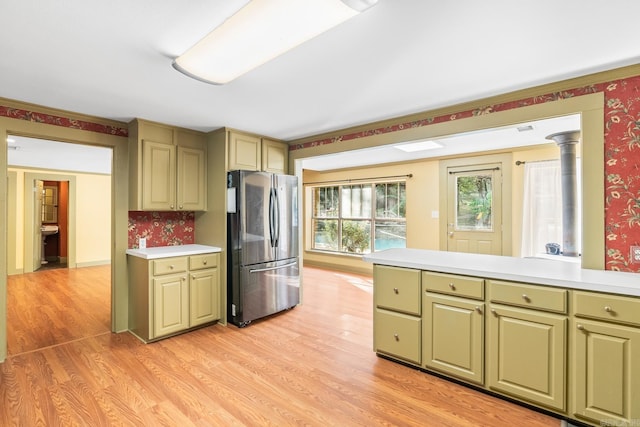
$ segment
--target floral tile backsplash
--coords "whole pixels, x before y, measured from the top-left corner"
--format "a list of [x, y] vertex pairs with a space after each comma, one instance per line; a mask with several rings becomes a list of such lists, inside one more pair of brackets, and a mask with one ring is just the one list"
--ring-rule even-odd
[[189, 244], [195, 243], [195, 217], [194, 212], [187, 211], [173, 212], [162, 212], [130, 211], [128, 219], [128, 248], [133, 249], [139, 248], [139, 237], [147, 238], [146, 247], [152, 247], [171, 246]]

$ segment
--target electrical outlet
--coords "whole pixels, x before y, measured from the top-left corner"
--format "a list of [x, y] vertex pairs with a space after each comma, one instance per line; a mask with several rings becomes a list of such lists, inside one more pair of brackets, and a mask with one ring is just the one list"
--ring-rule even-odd
[[142, 237], [140, 237], [139, 240], [139, 249], [145, 249], [146, 247], [146, 238]]
[[631, 246], [630, 249], [630, 262], [633, 263], [640, 263], [640, 246]]

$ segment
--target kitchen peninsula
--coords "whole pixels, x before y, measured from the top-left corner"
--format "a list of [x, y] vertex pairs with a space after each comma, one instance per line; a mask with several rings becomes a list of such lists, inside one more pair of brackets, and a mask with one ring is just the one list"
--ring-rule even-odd
[[629, 425], [640, 420], [640, 283], [640, 274], [582, 269], [579, 264], [539, 258], [520, 258], [411, 249], [391, 249], [363, 256], [364, 261], [374, 263], [374, 349], [379, 355], [452, 378], [478, 388], [546, 410], [568, 419], [595, 425]]

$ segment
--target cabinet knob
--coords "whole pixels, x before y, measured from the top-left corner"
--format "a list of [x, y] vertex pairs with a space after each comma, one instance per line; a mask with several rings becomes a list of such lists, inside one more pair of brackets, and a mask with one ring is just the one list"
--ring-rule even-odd
[[482, 310], [481, 307], [477, 306], [475, 308], [476, 312], [479, 312], [477, 313], [482, 314]]
[[204, 260], [203, 263], [205, 266], [207, 264], [207, 260]]
[[495, 309], [492, 309], [490, 310], [492, 314], [497, 315], [497, 313]]
[[456, 288], [454, 284], [453, 283], [449, 283], [449, 286], [451, 290], [455, 290]]
[[194, 275], [192, 275], [192, 279], [194, 279], [195, 281], [196, 277], [195, 275]]
[[183, 209], [183, 205], [179, 205], [179, 209], [182, 210]]
[[399, 289], [397, 288], [393, 288], [393, 290], [395, 294], [399, 294]]
[[174, 269], [174, 265], [170, 265], [169, 267], [172, 271]]
[[530, 300], [530, 299], [527, 294], [523, 294], [522, 297], [524, 301], [529, 302]]
[[577, 324], [577, 326], [576, 326], [578, 330], [584, 330], [584, 326], [581, 324]]
[[173, 210], [174, 209], [174, 205], [170, 205], [170, 209]]
[[609, 313], [613, 312], [613, 309], [609, 306], [605, 306], [604, 309], [605, 312]]
[[396, 341], [399, 341], [399, 335], [396, 333], [394, 333], [394, 337]]

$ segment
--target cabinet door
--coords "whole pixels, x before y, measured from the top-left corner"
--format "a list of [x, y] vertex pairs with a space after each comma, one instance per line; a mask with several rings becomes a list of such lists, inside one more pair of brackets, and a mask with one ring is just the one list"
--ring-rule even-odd
[[142, 208], [145, 210], [173, 210], [175, 206], [176, 180], [176, 147], [173, 145], [156, 142], [149, 140], [143, 140], [143, 204]]
[[282, 174], [286, 174], [288, 170], [288, 144], [264, 138], [262, 138], [262, 171]]
[[219, 272], [218, 268], [214, 268], [190, 273], [190, 326], [194, 326], [220, 319], [219, 297], [220, 299]]
[[258, 171], [261, 167], [261, 139], [255, 136], [247, 135], [235, 132], [229, 132], [229, 149], [228, 170], [247, 170]]
[[424, 367], [434, 369], [477, 384], [483, 385], [484, 343], [484, 303], [452, 297], [430, 293], [426, 293], [423, 300], [423, 361]]
[[561, 315], [496, 305], [491, 306], [488, 328], [488, 384], [491, 389], [521, 398], [526, 401], [564, 412], [566, 407], [565, 389], [566, 383], [566, 330], [567, 318]]
[[204, 150], [178, 146], [177, 151], [177, 210], [198, 211], [206, 210], [206, 181], [205, 154]]
[[153, 305], [154, 311], [153, 318], [154, 330], [151, 338], [156, 338], [165, 335], [183, 330], [188, 328], [189, 316], [189, 297], [187, 277], [184, 273], [183, 275], [166, 276], [153, 279], [154, 294], [153, 299]]
[[586, 419], [604, 425], [632, 425], [640, 419], [640, 329], [636, 328], [574, 318], [572, 322], [573, 338], [573, 354], [572, 407], [574, 415], [579, 419]]

